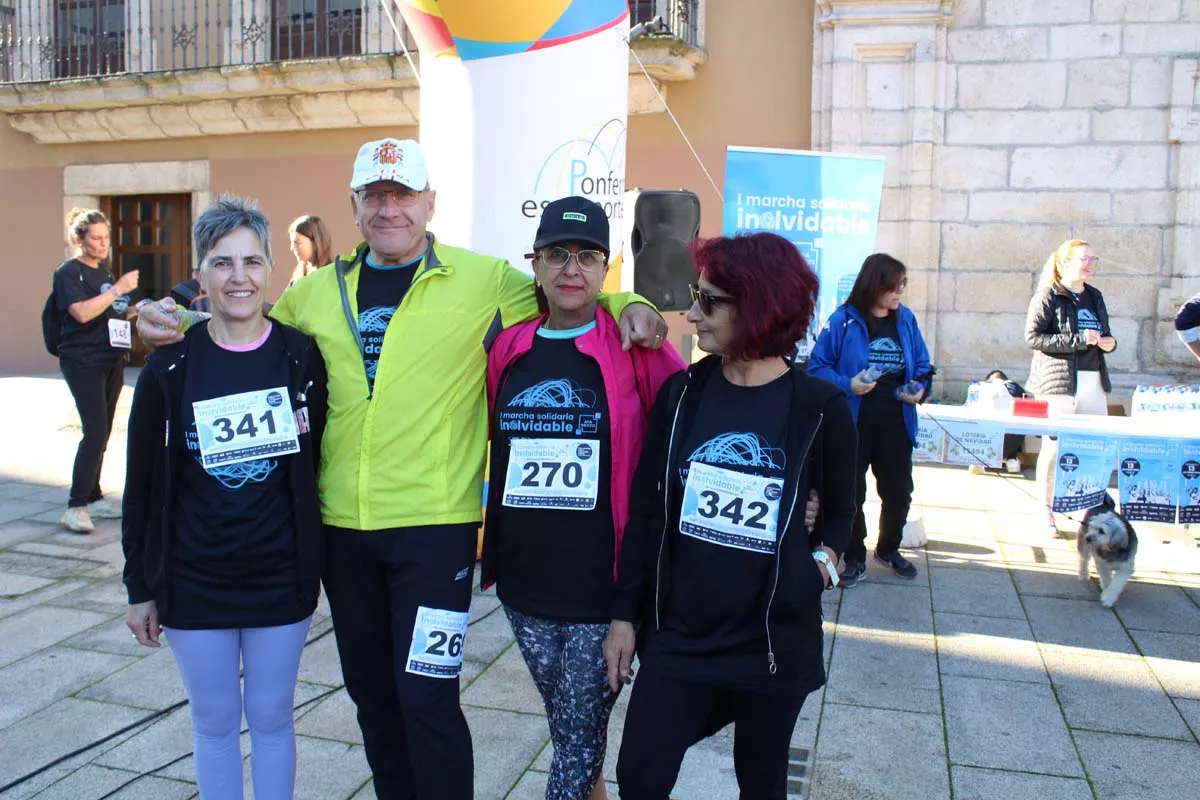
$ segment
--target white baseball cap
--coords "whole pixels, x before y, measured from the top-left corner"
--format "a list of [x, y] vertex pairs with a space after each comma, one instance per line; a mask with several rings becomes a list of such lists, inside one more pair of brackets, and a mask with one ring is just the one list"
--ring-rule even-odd
[[395, 181], [417, 191], [423, 191], [428, 188], [428, 173], [424, 156], [419, 144], [414, 140], [400, 140], [392, 138], [386, 138], [381, 140], [368, 142], [362, 145], [355, 160], [350, 187], [355, 192], [372, 183], [382, 181]]

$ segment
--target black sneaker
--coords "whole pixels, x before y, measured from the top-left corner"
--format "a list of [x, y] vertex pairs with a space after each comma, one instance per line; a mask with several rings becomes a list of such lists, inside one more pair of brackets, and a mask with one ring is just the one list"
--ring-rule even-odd
[[854, 586], [866, 575], [866, 568], [865, 563], [851, 560], [845, 560], [839, 575], [839, 585], [843, 588], [849, 588]]
[[917, 573], [917, 569], [897, 551], [886, 557], [875, 551], [874, 556], [874, 560], [878, 563], [889, 568], [899, 577], [909, 580], [915, 579]]

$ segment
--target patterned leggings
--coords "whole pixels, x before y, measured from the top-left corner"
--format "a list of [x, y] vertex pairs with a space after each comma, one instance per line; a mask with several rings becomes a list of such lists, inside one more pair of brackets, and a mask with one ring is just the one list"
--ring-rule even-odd
[[518, 645], [545, 704], [554, 752], [545, 800], [587, 800], [601, 778], [606, 749], [608, 720], [617, 696], [608, 686], [602, 647], [609, 628], [609, 624], [572, 624], [526, 615], [504, 606]]

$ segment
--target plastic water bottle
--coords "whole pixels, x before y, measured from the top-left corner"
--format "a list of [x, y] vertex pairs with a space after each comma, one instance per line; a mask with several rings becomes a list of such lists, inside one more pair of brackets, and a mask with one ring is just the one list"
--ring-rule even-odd
[[980, 400], [981, 385], [977, 382], [976, 382], [969, 385], [967, 393], [966, 406], [973, 406], [978, 404]]
[[196, 324], [211, 319], [211, 314], [179, 308], [172, 314], [179, 322], [178, 329], [180, 333], [184, 333]]
[[877, 365], [871, 365], [860, 373], [859, 377], [866, 383], [873, 383], [877, 382], [884, 372]]
[[897, 400], [901, 399], [901, 395], [915, 396], [925, 387], [920, 381], [914, 380], [910, 381], [894, 390], [894, 395]]

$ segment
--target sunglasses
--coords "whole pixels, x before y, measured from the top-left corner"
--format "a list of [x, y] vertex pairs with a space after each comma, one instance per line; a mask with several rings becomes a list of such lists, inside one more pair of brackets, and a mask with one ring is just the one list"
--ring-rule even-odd
[[691, 297], [693, 303], [698, 304], [702, 314], [706, 316], [711, 316], [714, 311], [714, 307], [725, 305], [732, 307], [736, 306], [736, 301], [733, 297], [718, 295], [712, 293], [701, 289], [695, 284], [689, 284], [689, 289]]

